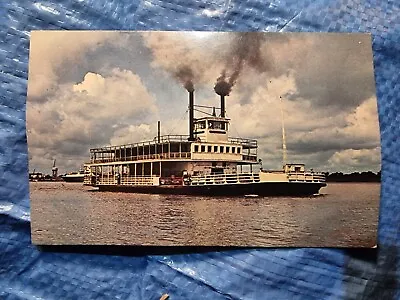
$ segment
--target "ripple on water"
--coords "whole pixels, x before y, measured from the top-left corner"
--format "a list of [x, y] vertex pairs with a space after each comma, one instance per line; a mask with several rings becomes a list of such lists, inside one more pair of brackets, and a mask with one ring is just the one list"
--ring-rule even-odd
[[129, 193], [100, 192], [78, 183], [46, 182], [35, 182], [30, 185], [31, 197], [31, 213], [33, 241], [37, 244], [98, 244], [193, 245], [296, 246], [355, 246], [359, 247], [375, 245], [378, 216], [380, 185], [372, 183], [347, 183], [329, 184], [327, 188], [321, 190], [322, 195], [302, 198], [284, 197], [258, 197], [254, 198], [240, 197], [204, 197], [160, 195], [148, 195]]

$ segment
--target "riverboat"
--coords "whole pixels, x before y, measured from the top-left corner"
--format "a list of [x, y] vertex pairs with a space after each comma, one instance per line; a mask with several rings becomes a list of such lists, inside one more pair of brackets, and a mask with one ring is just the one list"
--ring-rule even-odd
[[[225, 97], [221, 96], [221, 105], [218, 109], [209, 107], [214, 111], [196, 119], [194, 113], [200, 105], [194, 105], [194, 91], [189, 91], [189, 135], [160, 135], [160, 122], [158, 122], [158, 134], [153, 140], [116, 146], [108, 146], [90, 149], [90, 161], [84, 165], [85, 174], [84, 179], [84, 185], [96, 187], [101, 191], [110, 191], [159, 194], [178, 194], [224, 196], [243, 196], [247, 195], [270, 196], [305, 196], [317, 194], [322, 187], [326, 186], [325, 174], [305, 170], [304, 164], [296, 164], [284, 163], [282, 170], [263, 170], [260, 166], [261, 161], [257, 155], [258, 144], [256, 139], [229, 137], [230, 121], [225, 114]], [[216, 109], [221, 113], [216, 115]]]

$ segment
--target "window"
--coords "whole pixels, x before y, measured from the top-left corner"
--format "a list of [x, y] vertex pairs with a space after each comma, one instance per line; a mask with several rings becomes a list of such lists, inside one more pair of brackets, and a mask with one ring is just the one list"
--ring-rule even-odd
[[230, 151], [230, 147], [226, 147], [226, 153], [229, 153]]
[[232, 151], [230, 152], [235, 153], [235, 147], [232, 147]]
[[195, 123], [195, 127], [196, 131], [198, 129], [205, 129], [206, 127], [206, 122], [204, 121], [199, 122]]
[[224, 147], [222, 146], [220, 146], [220, 153], [224, 153]]
[[212, 152], [212, 146], [208, 146], [208, 147], [207, 151], [210, 152]]
[[216, 129], [225, 130], [225, 122], [223, 122], [217, 121], [216, 123], [215, 121], [214, 128]]
[[194, 145], [194, 152], [198, 152], [199, 150], [199, 145]]
[[238, 146], [237, 150], [237, 153], [240, 154], [240, 148]]
[[208, 123], [208, 127], [209, 129], [226, 130], [227, 128], [227, 123], [220, 121], [209, 121]]
[[218, 151], [218, 146], [214, 146], [214, 152], [217, 153]]
[[201, 152], [205, 152], [205, 145], [202, 145], [201, 148]]

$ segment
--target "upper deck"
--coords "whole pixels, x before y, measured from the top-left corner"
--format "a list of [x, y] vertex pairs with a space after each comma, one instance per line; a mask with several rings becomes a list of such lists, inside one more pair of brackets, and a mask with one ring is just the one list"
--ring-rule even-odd
[[[257, 140], [238, 138], [228, 138], [228, 142], [208, 142], [198, 139], [195, 141], [188, 141], [189, 135], [163, 135], [165, 136], [155, 137], [153, 140], [136, 143], [114, 146], [108, 146], [90, 149], [90, 162], [95, 164], [104, 163], [133, 161], [152, 160], [225, 160], [229, 160], [233, 159], [239, 163], [253, 163], [257, 162]], [[207, 156], [201, 156], [202, 148]], [[201, 147], [194, 147], [196, 145]]]

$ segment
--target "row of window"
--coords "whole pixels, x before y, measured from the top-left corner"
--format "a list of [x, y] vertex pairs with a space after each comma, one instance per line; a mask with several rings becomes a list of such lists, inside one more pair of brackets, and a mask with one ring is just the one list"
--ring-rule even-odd
[[202, 129], [207, 129], [205, 128], [211, 129], [228, 130], [228, 124], [227, 122], [219, 121], [209, 121], [208, 124], [208, 128], [206, 122], [207, 121], [199, 121], [195, 123], [195, 130]]
[[240, 154], [241, 149], [240, 147], [228, 146], [215, 146], [207, 145], [209, 146], [203, 145], [194, 145], [194, 152], [200, 152], [219, 153], [231, 153], [236, 154], [234, 153]]

